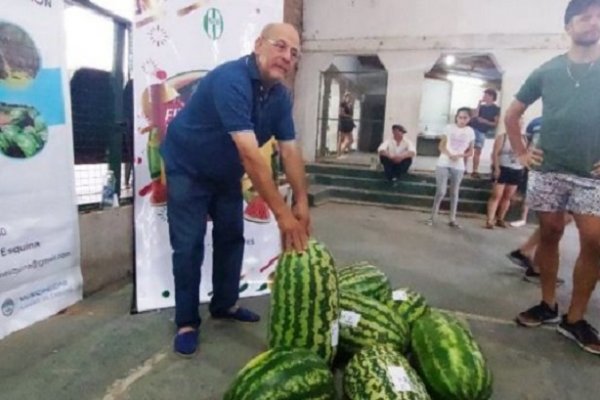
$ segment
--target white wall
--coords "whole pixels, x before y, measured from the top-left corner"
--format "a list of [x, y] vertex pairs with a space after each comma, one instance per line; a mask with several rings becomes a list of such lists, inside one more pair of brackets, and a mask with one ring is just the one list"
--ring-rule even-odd
[[[463, 52], [492, 53], [503, 72], [502, 99], [500, 105], [504, 112], [527, 76], [540, 64], [567, 49], [570, 42], [563, 31], [562, 21], [566, 0], [420, 0], [304, 0], [303, 56], [296, 81], [295, 115], [297, 128], [306, 160], [314, 161], [317, 139], [317, 113], [320, 72], [326, 70], [337, 55], [350, 55], [377, 54], [388, 71], [388, 86], [384, 134], [390, 132], [392, 123], [402, 123], [408, 130], [409, 137], [415, 140], [419, 130], [419, 115], [424, 74], [428, 72], [442, 53]], [[539, 115], [541, 108], [538, 101], [526, 114], [526, 120]], [[330, 17], [335, 9], [335, 18]]]
[[529, 34], [553, 34], [562, 32], [563, 13], [568, 0], [304, 0], [304, 39], [309, 40], [411, 36], [440, 36], [488, 33]]

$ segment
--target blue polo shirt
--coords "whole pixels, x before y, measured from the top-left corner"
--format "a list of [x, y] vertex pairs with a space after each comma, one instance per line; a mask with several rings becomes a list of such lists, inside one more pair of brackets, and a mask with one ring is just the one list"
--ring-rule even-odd
[[279, 141], [293, 140], [296, 136], [292, 116], [292, 103], [289, 91], [281, 84], [276, 84], [267, 90], [261, 84], [259, 71], [253, 54], [218, 66], [202, 78], [189, 101], [170, 123], [164, 140], [161, 146], [161, 154], [168, 170], [202, 176], [209, 179], [239, 181], [244, 172], [238, 151], [231, 136], [232, 132], [253, 131], [260, 147], [273, 136]]

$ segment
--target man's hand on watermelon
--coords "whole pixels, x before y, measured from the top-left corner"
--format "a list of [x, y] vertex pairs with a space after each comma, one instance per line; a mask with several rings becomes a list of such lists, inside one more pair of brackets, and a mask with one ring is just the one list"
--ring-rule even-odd
[[304, 226], [292, 213], [288, 208], [286, 212], [279, 216], [276, 216], [279, 229], [281, 233], [282, 243], [284, 251], [294, 251], [301, 252], [307, 249], [308, 243], [308, 237]]
[[282, 141], [278, 142], [287, 179], [292, 189], [295, 201], [293, 208], [293, 212], [295, 216], [301, 223], [305, 229], [305, 233], [309, 238], [311, 229], [311, 223], [309, 209], [307, 192], [306, 175], [304, 164], [300, 151], [294, 141]]
[[294, 215], [300, 222], [304, 228], [307, 236], [310, 237], [312, 226], [311, 228], [311, 223], [309, 209], [307, 201], [298, 202], [294, 205], [292, 210]]
[[271, 172], [269, 166], [261, 155], [255, 135], [251, 132], [240, 132], [232, 136], [240, 155], [244, 168], [250, 179], [254, 188], [265, 201], [275, 216], [281, 233], [284, 250], [304, 251], [307, 247], [308, 238], [305, 227], [294, 215], [291, 210], [285, 202], [278, 189], [273, 181]]

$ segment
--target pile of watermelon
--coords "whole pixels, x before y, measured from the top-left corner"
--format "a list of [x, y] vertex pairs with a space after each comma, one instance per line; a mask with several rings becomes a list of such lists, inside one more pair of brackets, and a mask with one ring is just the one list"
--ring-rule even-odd
[[[430, 308], [422, 295], [410, 289], [393, 290], [387, 276], [376, 266], [363, 262], [336, 268], [332, 254], [322, 243], [311, 240], [307, 251], [300, 253], [283, 253], [279, 259], [272, 290], [268, 338], [269, 350], [255, 357], [238, 373], [225, 395], [223, 400], [334, 400], [338, 398], [357, 400], [488, 400], [492, 393], [492, 376], [482, 352], [466, 324], [452, 316]], [[342, 373], [343, 393], [337, 393], [333, 375], [336, 370]]]

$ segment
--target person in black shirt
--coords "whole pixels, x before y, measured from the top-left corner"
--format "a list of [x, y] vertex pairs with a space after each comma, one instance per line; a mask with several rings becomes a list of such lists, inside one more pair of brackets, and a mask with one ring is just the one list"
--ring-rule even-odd
[[492, 89], [485, 89], [483, 97], [476, 109], [470, 122], [470, 126], [475, 130], [475, 137], [472, 176], [474, 178], [479, 178], [480, 176], [478, 172], [480, 162], [481, 152], [485, 142], [486, 134], [496, 128], [499, 119], [500, 109], [495, 103], [497, 96], [496, 90]]
[[343, 100], [340, 104], [339, 115], [339, 124], [338, 129], [339, 133], [338, 138], [338, 143], [337, 156], [339, 157], [350, 150], [350, 148], [354, 140], [352, 133], [356, 125], [353, 120], [353, 100], [352, 95], [347, 91], [344, 95]]

